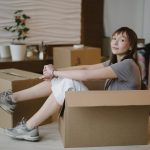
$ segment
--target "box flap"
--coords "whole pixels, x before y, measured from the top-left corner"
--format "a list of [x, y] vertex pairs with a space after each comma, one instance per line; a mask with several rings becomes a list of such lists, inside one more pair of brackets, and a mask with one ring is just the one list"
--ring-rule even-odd
[[133, 106], [146, 105], [150, 105], [150, 91], [148, 90], [122, 90], [120, 91], [93, 91], [75, 92], [71, 92], [73, 91], [66, 92], [66, 103], [68, 107], [88, 107], [105, 106]]
[[74, 48], [73, 46], [58, 46], [60, 47], [55, 47], [53, 48], [54, 52], [55, 50], [59, 50], [63, 51], [61, 50], [65, 51], [63, 50], [70, 51], [76, 51], [81, 50], [79, 51], [84, 50], [82, 51], [88, 50], [86, 51], [91, 50], [99, 50], [101, 53], [101, 48], [96, 47], [92, 47], [86, 46], [78, 48]]
[[0, 72], [0, 76], [3, 80], [4, 79], [12, 81], [16, 80], [31, 79], [37, 78], [41, 75], [36, 73], [20, 70], [18, 69], [14, 69], [13, 68], [9, 69], [1, 69]]

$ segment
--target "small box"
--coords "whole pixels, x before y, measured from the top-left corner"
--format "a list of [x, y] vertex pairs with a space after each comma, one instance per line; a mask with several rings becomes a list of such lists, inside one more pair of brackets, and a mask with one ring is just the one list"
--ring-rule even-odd
[[59, 67], [66, 67], [71, 66], [84, 65], [100, 63], [101, 61], [101, 50], [100, 48], [88, 47], [78, 48], [74, 48], [70, 46], [71, 47], [68, 46], [64, 47], [54, 47], [53, 50], [53, 60], [54, 66], [58, 68]]
[[[17, 69], [1, 69], [0, 72], [0, 92], [10, 89], [11, 90], [14, 92], [28, 88], [32, 86], [41, 82], [41, 80], [37, 78], [41, 75], [39, 74], [30, 72]], [[9, 113], [0, 108], [0, 127], [8, 128], [11, 127], [15, 126], [20, 120], [21, 122], [22, 117], [24, 117], [27, 119], [31, 117], [42, 105], [46, 99], [46, 97], [45, 97], [34, 100], [31, 100], [17, 103], [17, 105], [16, 109], [14, 113]], [[43, 124], [51, 122], [52, 121], [51, 119], [53, 118], [50, 118]]]
[[74, 147], [88, 147], [111, 146], [116, 146], [135, 145], [148, 144], [148, 124], [150, 108], [149, 107], [150, 103], [149, 99], [150, 93], [148, 90], [135, 90], [131, 91], [94, 91], [76, 92], [70, 91], [66, 93], [65, 106], [64, 113], [59, 119], [59, 128], [63, 143], [65, 148]]

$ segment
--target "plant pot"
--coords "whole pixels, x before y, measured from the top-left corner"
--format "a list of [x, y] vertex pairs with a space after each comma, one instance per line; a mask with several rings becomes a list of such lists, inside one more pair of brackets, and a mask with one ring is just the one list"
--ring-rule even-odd
[[0, 49], [0, 54], [1, 58], [7, 58], [11, 57], [10, 50], [9, 46], [4, 45], [2, 46], [1, 44]]
[[27, 45], [10, 45], [10, 49], [11, 55], [13, 61], [20, 61], [25, 59], [26, 53], [26, 49]]

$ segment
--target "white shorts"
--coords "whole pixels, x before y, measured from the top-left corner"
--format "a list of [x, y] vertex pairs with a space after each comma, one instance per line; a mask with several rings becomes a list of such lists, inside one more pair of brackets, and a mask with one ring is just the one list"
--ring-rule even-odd
[[52, 92], [57, 102], [61, 105], [63, 104], [65, 97], [65, 92], [68, 91], [87, 91], [88, 89], [82, 82], [66, 78], [53, 78], [51, 81], [51, 86]]

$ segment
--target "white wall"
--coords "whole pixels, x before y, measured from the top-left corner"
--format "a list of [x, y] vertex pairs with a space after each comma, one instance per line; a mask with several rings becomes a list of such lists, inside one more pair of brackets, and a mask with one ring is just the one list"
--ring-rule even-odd
[[143, 31], [143, 36], [146, 40], [146, 43], [150, 43], [150, 0], [145, 0], [144, 14], [144, 18]]
[[122, 26], [127, 26], [133, 29], [137, 34], [139, 38], [145, 38], [146, 42], [146, 43], [150, 43], [150, 28], [149, 30], [150, 24], [150, 18], [149, 20], [150, 12], [150, 8], [149, 10], [150, 4], [150, 0], [104, 0], [104, 24], [105, 36], [111, 36], [112, 33], [118, 28]]
[[0, 44], [6, 44], [11, 42], [12, 40], [13, 34], [3, 30], [4, 25], [5, 26], [9, 26], [13, 24], [13, 15], [14, 11], [19, 10], [24, 10], [25, 13], [31, 17], [31, 19], [27, 22], [30, 29], [29, 34], [29, 38], [24, 41], [28, 44], [39, 44], [43, 41], [47, 44], [76, 44], [80, 43], [81, 27], [81, 0], [0, 0]]

